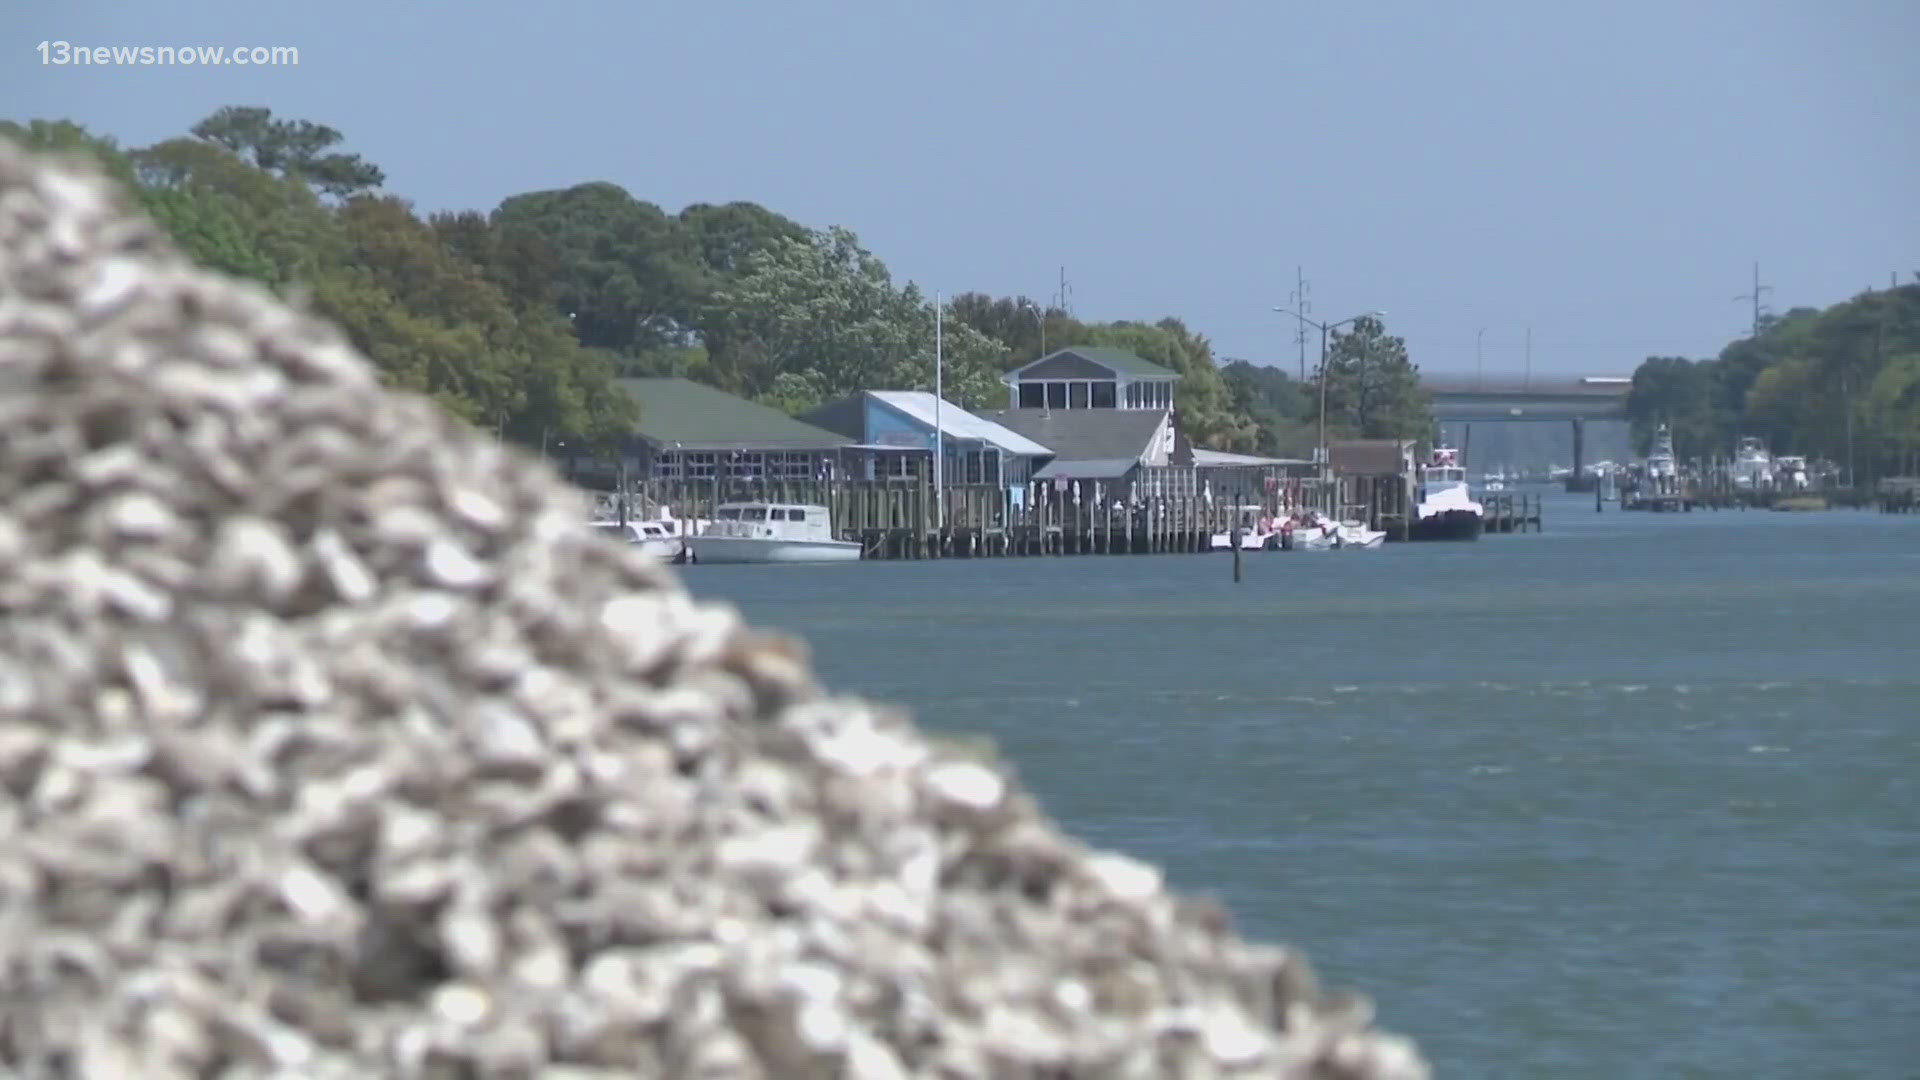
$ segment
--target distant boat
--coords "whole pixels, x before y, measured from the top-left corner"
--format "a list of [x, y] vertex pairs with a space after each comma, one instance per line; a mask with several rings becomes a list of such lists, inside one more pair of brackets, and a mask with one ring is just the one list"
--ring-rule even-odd
[[1743, 437], [1739, 441], [1731, 468], [1731, 480], [1736, 487], [1754, 489], [1771, 485], [1773, 478], [1774, 463], [1772, 457], [1761, 440], [1755, 437]]
[[748, 502], [722, 504], [715, 510], [715, 519], [701, 533], [687, 541], [694, 563], [810, 563], [856, 561], [861, 558], [862, 544], [833, 538], [829, 512], [825, 506]]
[[1459, 465], [1457, 449], [1437, 446], [1432, 452], [1430, 462], [1421, 472], [1414, 519], [1409, 525], [1409, 540], [1476, 540], [1484, 530], [1484, 507], [1472, 498], [1464, 469]]

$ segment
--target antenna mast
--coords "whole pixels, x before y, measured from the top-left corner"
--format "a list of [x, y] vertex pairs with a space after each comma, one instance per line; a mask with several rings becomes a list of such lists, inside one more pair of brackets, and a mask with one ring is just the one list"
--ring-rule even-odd
[[1071, 317], [1072, 312], [1070, 306], [1071, 288], [1066, 275], [1065, 267], [1061, 266], [1059, 272], [1059, 290], [1056, 296], [1056, 308], [1060, 310], [1062, 314]]
[[1752, 291], [1735, 297], [1735, 301], [1751, 301], [1753, 310], [1751, 335], [1757, 338], [1761, 331], [1761, 323], [1766, 310], [1763, 305], [1764, 295], [1773, 291], [1771, 285], [1761, 285], [1759, 264], [1756, 260], [1753, 267], [1753, 280]]

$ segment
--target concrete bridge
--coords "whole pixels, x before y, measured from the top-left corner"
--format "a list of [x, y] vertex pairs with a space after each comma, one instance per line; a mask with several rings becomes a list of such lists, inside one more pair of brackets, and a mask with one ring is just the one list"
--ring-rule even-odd
[[1437, 421], [1574, 421], [1624, 419], [1627, 395], [1631, 387], [1631, 376], [1524, 375], [1505, 373], [1422, 373], [1422, 386], [1430, 396]]
[[1573, 430], [1573, 475], [1569, 479], [1569, 489], [1582, 489], [1586, 421], [1624, 420], [1631, 376], [1603, 375], [1585, 376], [1496, 373], [1422, 373], [1422, 386], [1429, 394], [1435, 419], [1441, 422], [1571, 422]]

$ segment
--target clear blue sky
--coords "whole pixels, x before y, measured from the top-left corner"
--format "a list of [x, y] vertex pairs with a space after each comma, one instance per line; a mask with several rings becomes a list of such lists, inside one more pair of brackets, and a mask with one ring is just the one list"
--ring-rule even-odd
[[[1305, 265], [1316, 315], [1335, 319], [1377, 307], [1429, 370], [1473, 370], [1476, 332], [1486, 326], [1486, 368], [1519, 368], [1524, 324], [1533, 324], [1535, 370], [1627, 372], [1648, 353], [1710, 355], [1745, 327], [1750, 311], [1737, 302], [1758, 259], [1775, 307], [1828, 304], [1920, 269], [1920, 64], [1920, 4], [1911, 0], [1571, 4], [1508, 2], [914, 2], [351, 0], [298, 4], [237, 0], [12, 0], [0, 37], [0, 116], [71, 119], [135, 145], [174, 135], [223, 104], [255, 104], [336, 127], [422, 209], [487, 208], [521, 191], [606, 179], [673, 211], [692, 201], [755, 200], [810, 225], [847, 224], [901, 276], [938, 290], [1050, 296], [1065, 265], [1075, 313], [1091, 319], [1182, 317], [1226, 354], [1295, 366], [1290, 320], [1274, 314]], [[77, 45], [295, 45], [301, 61], [293, 68], [43, 67], [37, 43], [61, 38]]]

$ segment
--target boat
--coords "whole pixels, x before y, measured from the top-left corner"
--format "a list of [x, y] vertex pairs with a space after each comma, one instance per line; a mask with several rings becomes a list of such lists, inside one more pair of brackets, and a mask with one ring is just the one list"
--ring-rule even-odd
[[[1240, 532], [1240, 550], [1276, 550], [1282, 546], [1282, 536], [1276, 520], [1259, 505], [1241, 505], [1234, 508], [1235, 522]], [[1231, 530], [1212, 534], [1209, 547], [1216, 551], [1230, 551], [1233, 547], [1232, 534]]]
[[1775, 480], [1779, 487], [1788, 490], [1805, 490], [1811, 486], [1808, 466], [1805, 458], [1801, 456], [1783, 456], [1775, 459]]
[[1493, 477], [1485, 480], [1483, 484], [1483, 491], [1491, 493], [1503, 492], [1507, 489], [1504, 480], [1497, 477]]
[[1730, 470], [1732, 483], [1739, 488], [1750, 490], [1771, 486], [1773, 478], [1774, 463], [1771, 455], [1759, 438], [1749, 436], [1740, 438]]
[[1410, 540], [1476, 540], [1484, 530], [1484, 507], [1472, 498], [1465, 472], [1459, 463], [1457, 450], [1449, 447], [1434, 447], [1428, 465], [1422, 469], [1417, 492], [1414, 520], [1409, 524], [1408, 535]]
[[675, 532], [671, 522], [630, 520], [625, 522], [597, 520], [590, 523], [594, 530], [607, 538], [636, 547], [643, 553], [668, 562], [682, 562], [686, 556], [686, 540]]
[[1301, 550], [1360, 550], [1376, 548], [1383, 544], [1387, 534], [1381, 530], [1368, 529], [1363, 522], [1351, 519], [1336, 521], [1309, 511], [1293, 529], [1293, 546]]
[[854, 561], [861, 558], [863, 548], [858, 542], [836, 539], [832, 534], [829, 511], [825, 506], [758, 502], [723, 503], [715, 509], [715, 518], [704, 530], [687, 541], [693, 563], [813, 563]]
[[1649, 455], [1646, 460], [1645, 475], [1652, 492], [1658, 495], [1669, 495], [1677, 493], [1679, 472], [1670, 429], [1663, 422], [1656, 430]]

